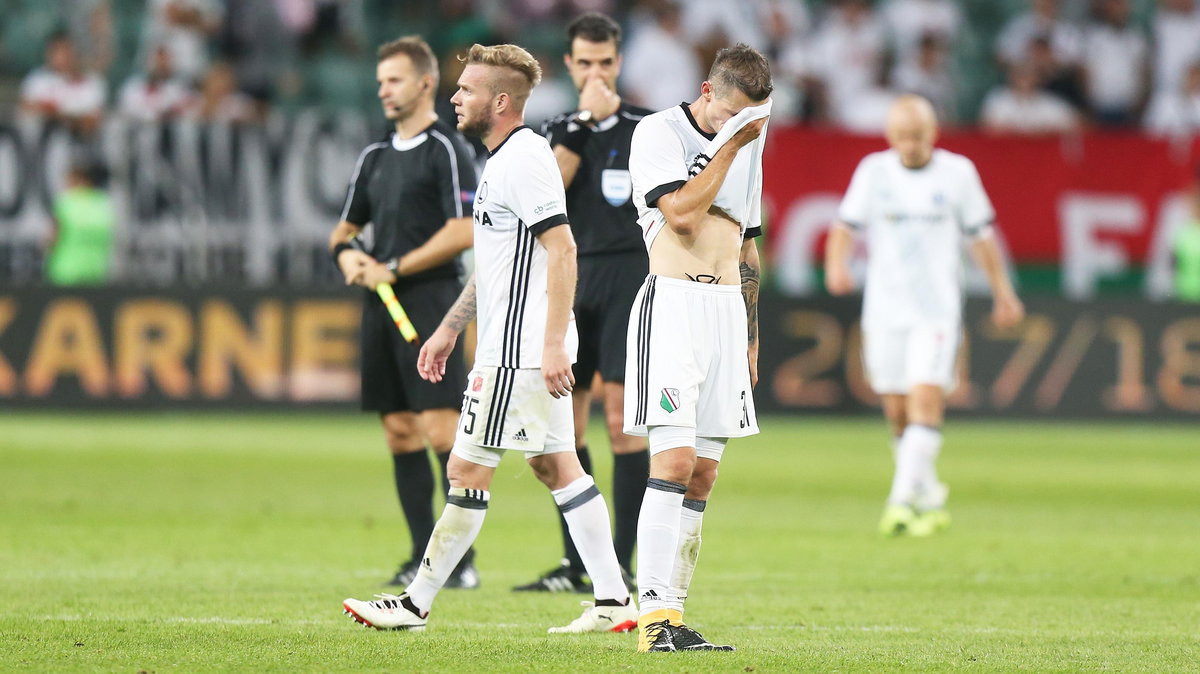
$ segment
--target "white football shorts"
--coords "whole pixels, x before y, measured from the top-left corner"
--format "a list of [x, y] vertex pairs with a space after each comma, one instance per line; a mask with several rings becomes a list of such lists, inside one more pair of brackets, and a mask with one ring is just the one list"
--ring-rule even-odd
[[694, 428], [697, 436], [712, 438], [744, 437], [758, 433], [747, 355], [747, 316], [740, 285], [713, 285], [649, 275], [640, 289], [632, 307], [628, 333], [624, 406], [626, 434], [645, 437], [650, 426], [678, 426]]
[[476, 366], [468, 376], [453, 452], [474, 463], [492, 467], [498, 466], [504, 450], [524, 451], [527, 457], [575, 450], [572, 400], [570, 395], [555, 399], [547, 390], [540, 368], [505, 368], [493, 366]]
[[877, 329], [864, 330], [864, 358], [867, 375], [873, 390], [879, 394], [907, 394], [914, 385], [927, 384], [940, 386], [948, 393], [957, 387], [956, 364], [962, 329], [957, 323], [919, 325], [903, 329]]

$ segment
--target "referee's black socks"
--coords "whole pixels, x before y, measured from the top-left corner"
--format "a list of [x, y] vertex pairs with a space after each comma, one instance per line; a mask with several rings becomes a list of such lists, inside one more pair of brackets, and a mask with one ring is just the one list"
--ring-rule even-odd
[[629, 573], [637, 538], [637, 525], [642, 502], [649, 476], [649, 453], [647, 448], [631, 453], [614, 455], [613, 484], [614, 536], [614, 546], [618, 562]]
[[434, 481], [433, 472], [425, 450], [415, 452], [396, 454], [392, 454], [395, 485], [403, 513], [409, 529], [412, 541], [411, 559], [421, 559], [432, 533], [435, 522], [433, 503]]

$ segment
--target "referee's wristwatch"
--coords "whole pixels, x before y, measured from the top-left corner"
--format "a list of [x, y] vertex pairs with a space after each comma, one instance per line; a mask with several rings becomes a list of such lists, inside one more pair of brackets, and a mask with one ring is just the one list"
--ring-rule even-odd
[[574, 117], [576, 122], [584, 126], [590, 127], [596, 122], [594, 114], [590, 109], [585, 109], [576, 113]]
[[399, 273], [400, 257], [390, 259], [385, 265], [385, 268], [392, 273], [393, 277], [392, 283], [397, 283], [400, 277]]

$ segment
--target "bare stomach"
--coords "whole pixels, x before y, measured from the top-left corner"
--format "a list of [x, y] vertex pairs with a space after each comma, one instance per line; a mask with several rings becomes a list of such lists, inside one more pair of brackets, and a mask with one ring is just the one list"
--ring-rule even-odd
[[739, 267], [741, 240], [740, 226], [726, 217], [710, 212], [691, 235], [679, 235], [667, 226], [656, 236], [649, 253], [649, 269], [651, 274], [684, 280], [723, 285], [737, 285], [741, 283]]

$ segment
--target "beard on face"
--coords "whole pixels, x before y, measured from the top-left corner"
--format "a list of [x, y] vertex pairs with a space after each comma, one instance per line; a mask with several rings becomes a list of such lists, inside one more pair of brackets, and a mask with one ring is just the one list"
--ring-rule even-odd
[[485, 111], [479, 116], [473, 119], [464, 119], [459, 125], [459, 130], [465, 135], [473, 137], [483, 138], [490, 130], [492, 126], [492, 119], [490, 111]]

